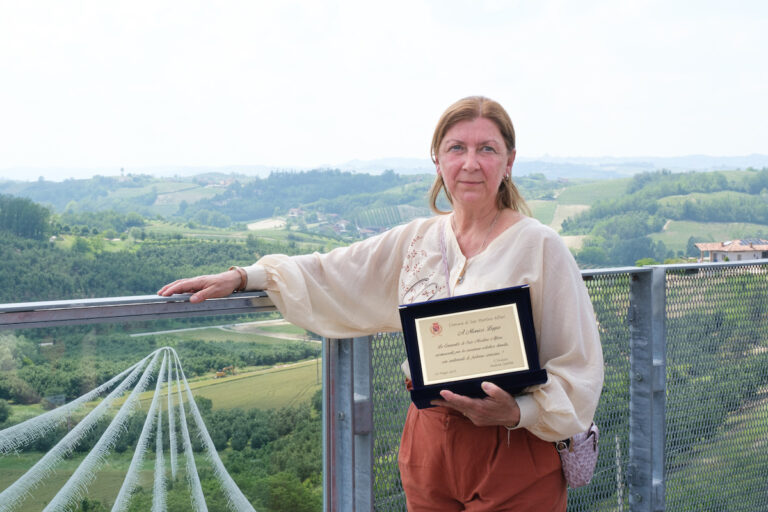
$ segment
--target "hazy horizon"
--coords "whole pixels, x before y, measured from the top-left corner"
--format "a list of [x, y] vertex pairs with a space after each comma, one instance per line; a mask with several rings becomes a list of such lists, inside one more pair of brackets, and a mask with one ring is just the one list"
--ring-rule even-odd
[[[394, 157], [369, 160], [356, 160], [338, 163], [303, 167], [252, 165], [145, 166], [133, 168], [90, 168], [22, 167], [7, 169], [0, 168], [0, 181], [36, 181], [42, 178], [48, 181], [63, 181], [69, 179], [87, 179], [97, 176], [116, 176], [132, 174], [143, 174], [162, 178], [185, 177], [208, 173], [242, 174], [252, 176], [266, 176], [273, 171], [304, 171], [318, 169], [332, 169], [368, 173], [379, 173], [389, 169], [402, 174], [421, 172], [432, 173], [433, 165], [429, 159]], [[571, 165], [604, 172], [606, 178], [616, 177], [616, 169], [627, 168], [622, 174], [629, 175], [647, 170], [668, 169], [677, 172], [727, 170], [768, 167], [768, 155], [754, 154], [730, 156], [689, 155], [667, 157], [642, 156], [628, 157], [597, 156], [593, 157], [554, 157], [547, 155], [536, 157], [517, 157], [513, 172], [524, 176], [537, 170], [532, 165], [545, 163], [566, 166]]]
[[349, 0], [271, 2], [236, 0], [222, 4], [173, 0], [119, 4], [86, 0], [77, 6], [52, 0], [5, 2], [0, 6], [0, 63], [7, 78], [0, 83], [0, 174], [5, 179], [37, 179], [36, 169], [93, 170], [100, 175], [148, 168], [245, 166], [297, 169], [338, 166], [351, 161], [367, 162], [387, 157], [426, 159], [432, 131], [442, 111], [456, 99], [477, 93], [499, 100], [515, 122], [519, 159], [599, 158], [602, 154], [617, 158], [768, 154], [766, 81], [768, 77], [768, 3], [757, 0], [738, 0], [727, 5], [710, 1], [641, 0], [634, 2], [544, 0], [540, 2], [485, 0], [397, 0], [381, 5]]

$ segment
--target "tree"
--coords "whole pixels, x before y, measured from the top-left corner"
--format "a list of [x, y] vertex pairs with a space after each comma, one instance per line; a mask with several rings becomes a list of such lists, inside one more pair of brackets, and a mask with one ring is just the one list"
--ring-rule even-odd
[[6, 421], [10, 416], [12, 411], [10, 406], [6, 400], [0, 399], [0, 424]]
[[237, 428], [234, 432], [231, 439], [231, 445], [232, 449], [237, 451], [241, 451], [245, 448], [249, 441], [248, 434], [246, 430], [242, 428]]
[[72, 250], [77, 253], [84, 254], [90, 252], [92, 247], [86, 239], [78, 236], [76, 237], [72, 246]]
[[212, 400], [202, 396], [195, 396], [194, 399], [197, 406], [201, 413], [204, 415], [212, 410]]
[[691, 257], [696, 257], [700, 256], [700, 251], [695, 244], [699, 243], [707, 241], [699, 237], [691, 236], [688, 239], [686, 247], [685, 255]]
[[295, 475], [285, 472], [281, 472], [267, 477], [268, 489], [268, 495], [264, 501], [267, 503], [270, 510], [284, 512], [310, 512], [322, 509], [322, 502], [321, 497], [314, 493], [309, 489], [303, 485]]
[[578, 252], [576, 258], [581, 265], [593, 267], [599, 267], [605, 265], [607, 262], [607, 257], [604, 250], [601, 247], [589, 246]]

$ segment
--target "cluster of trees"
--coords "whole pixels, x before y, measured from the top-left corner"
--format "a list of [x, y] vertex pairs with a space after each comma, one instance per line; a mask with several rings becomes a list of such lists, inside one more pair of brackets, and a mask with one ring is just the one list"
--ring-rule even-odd
[[218, 211], [205, 209], [199, 209], [192, 215], [191, 220], [193, 222], [202, 225], [223, 228], [229, 227], [231, 225], [232, 221], [230, 217]]
[[55, 234], [65, 234], [83, 232], [83, 234], [95, 234], [112, 232], [116, 234], [124, 233], [134, 227], [140, 228], [146, 226], [146, 219], [141, 215], [135, 212], [125, 213], [120, 213], [113, 210], [76, 212], [66, 211], [56, 217], [52, 229]]
[[[235, 180], [221, 193], [209, 199], [204, 199], [185, 207], [184, 214], [188, 217], [192, 217], [201, 210], [215, 211], [237, 221], [271, 217], [276, 211], [286, 213], [290, 208], [312, 204], [321, 205], [327, 213], [346, 213], [351, 206], [350, 201], [357, 201], [361, 191], [367, 196], [405, 184], [413, 180], [388, 170], [380, 175], [359, 174], [334, 170], [314, 170], [303, 172], [273, 172], [266, 178], [258, 178], [248, 181]], [[367, 198], [360, 198], [363, 204], [368, 204]]]
[[231, 265], [251, 265], [259, 254], [275, 253], [294, 254], [300, 250], [295, 243], [273, 241], [251, 238], [244, 242], [180, 239], [146, 240], [136, 248], [116, 252], [100, 251], [99, 247], [104, 241], [99, 237], [75, 239], [70, 250], [48, 242], [22, 238], [5, 231], [0, 231], [0, 261], [5, 262], [0, 268], [0, 302], [19, 302], [68, 298], [104, 297], [126, 295], [141, 295], [152, 293], [164, 284], [180, 277], [220, 271]]
[[[128, 204], [132, 201], [123, 201], [119, 198], [110, 197], [110, 193], [119, 188], [135, 189], [150, 186], [156, 178], [146, 175], [131, 175], [120, 177], [110, 177], [97, 175], [89, 179], [69, 179], [59, 182], [47, 181], [42, 178], [32, 182], [20, 181], [0, 182], [0, 193], [10, 194], [15, 196], [28, 198], [36, 202], [51, 206], [55, 211], [60, 212], [66, 210], [68, 206], [73, 210], [82, 211], [110, 210], [129, 211], [135, 209], [130, 207], [126, 210], [119, 206]], [[131, 195], [138, 199], [136, 204], [147, 204], [147, 198], [142, 198], [140, 193]]]
[[648, 235], [661, 231], [668, 220], [684, 220], [704, 222], [751, 222], [768, 224], [768, 168], [755, 172], [742, 181], [729, 181], [726, 173], [716, 172], [674, 174], [668, 171], [648, 172], [635, 175], [627, 188], [627, 193], [617, 198], [596, 201], [590, 209], [563, 222], [562, 233], [568, 235], [589, 235], [582, 250], [577, 254], [578, 261], [584, 266], [631, 265], [641, 258], [649, 258], [660, 261], [678, 256], [672, 253], [660, 242], [653, 242]]
[[754, 196], [733, 193], [716, 195], [709, 197], [686, 198], [675, 202], [670, 201], [659, 207], [658, 215], [675, 220], [687, 220], [705, 222], [745, 222], [761, 224], [768, 224], [768, 198], [762, 195]]
[[5, 195], [0, 195], [0, 233], [5, 232], [21, 237], [26, 238], [40, 240], [44, 238], [50, 230], [49, 226], [49, 222], [51, 214], [48, 209], [28, 199]]

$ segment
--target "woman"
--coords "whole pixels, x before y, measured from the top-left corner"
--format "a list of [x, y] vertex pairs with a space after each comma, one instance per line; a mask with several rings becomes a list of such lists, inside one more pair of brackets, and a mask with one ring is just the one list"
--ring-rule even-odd
[[[409, 510], [560, 511], [566, 509], [567, 491], [558, 455], [552, 443], [588, 429], [602, 388], [603, 370], [602, 354], [592, 307], [575, 261], [556, 233], [525, 214], [528, 209], [510, 178], [515, 155], [515, 135], [510, 118], [498, 103], [483, 97], [467, 97], [450, 106], [439, 120], [430, 150], [438, 173], [430, 194], [431, 208], [440, 215], [393, 228], [383, 234], [327, 253], [298, 256], [270, 255], [248, 268], [177, 281], [158, 291], [161, 296], [194, 291], [191, 302], [228, 295], [235, 290], [265, 289], [286, 320], [329, 337], [343, 338], [401, 329], [397, 305], [518, 285], [529, 284], [540, 362], [548, 373], [548, 381], [515, 397], [489, 382], [483, 383], [486, 398], [469, 398], [444, 390], [432, 409], [409, 408], [401, 442], [399, 464]], [[453, 212], [441, 212], [435, 204], [443, 189]]]

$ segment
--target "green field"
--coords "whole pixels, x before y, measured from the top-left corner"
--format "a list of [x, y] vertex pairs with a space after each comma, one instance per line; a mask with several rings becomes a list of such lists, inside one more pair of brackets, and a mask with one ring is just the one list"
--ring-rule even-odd
[[548, 200], [532, 200], [527, 202], [532, 211], [533, 216], [543, 224], [548, 225], [552, 222], [557, 205], [556, 202]]
[[692, 236], [711, 241], [721, 241], [745, 238], [764, 237], [768, 234], [768, 226], [759, 224], [743, 223], [710, 223], [686, 221], [670, 221], [663, 232], [649, 235], [654, 241], [662, 241], [670, 251], [686, 250], [688, 238]]
[[250, 408], [269, 409], [296, 405], [309, 400], [316, 391], [321, 388], [322, 370], [319, 360], [312, 360], [268, 369], [246, 375], [229, 376], [219, 379], [208, 379], [190, 383], [194, 395], [210, 399], [213, 403], [213, 409]]
[[11, 413], [10, 420], [11, 424], [17, 424], [37, 416], [45, 412], [46, 412], [41, 403], [34, 404], [28, 405], [15, 404], [11, 404]]
[[259, 330], [270, 332], [286, 334], [293, 334], [297, 335], [297, 337], [306, 335], [306, 330], [305, 330], [292, 324], [287, 323], [283, 325], [269, 325], [258, 327]]
[[631, 178], [626, 179], [606, 180], [601, 180], [574, 184], [566, 187], [557, 197], [557, 202], [562, 205], [575, 204], [579, 204], [592, 205], [596, 200], [617, 198], [626, 192], [627, 187], [630, 182]]
[[171, 204], [178, 208], [180, 201], [186, 201], [190, 204], [205, 199], [209, 199], [222, 192], [223, 188], [207, 187], [203, 187], [192, 184], [178, 184], [185, 186], [174, 190], [162, 191], [158, 189], [158, 196], [155, 203], [155, 207], [163, 205]]
[[286, 343], [283, 339], [255, 334], [246, 332], [237, 331], [227, 328], [211, 327], [206, 328], [185, 330], [174, 332], [167, 332], [161, 333], [164, 339], [172, 338], [185, 341], [192, 340], [202, 340], [208, 342], [222, 342], [226, 341], [243, 342], [256, 342], [268, 344]]
[[201, 237], [231, 239], [243, 239], [247, 236], [245, 232], [234, 231], [230, 229], [218, 228], [208, 226], [191, 228], [185, 223], [172, 223], [164, 221], [150, 220], [144, 228], [144, 232], [169, 236], [178, 234], [185, 237]]
[[[320, 359], [309, 360], [266, 368], [254, 368], [236, 369], [236, 374], [218, 378], [211, 374], [201, 377], [189, 379], [190, 388], [194, 396], [200, 396], [210, 399], [213, 403], [213, 409], [251, 408], [272, 409], [287, 406], [294, 406], [311, 399], [315, 392], [322, 387], [322, 371]], [[147, 411], [154, 394], [154, 389], [142, 393], [139, 398], [141, 408]], [[115, 406], [120, 406], [124, 401], [125, 397], [115, 400]], [[86, 405], [90, 408], [96, 402]]]
[[294, 242], [299, 246], [311, 247], [322, 246], [329, 244], [336, 246], [343, 244], [338, 240], [321, 235], [302, 232], [293, 230], [279, 229], [264, 229], [262, 230], [252, 230], [248, 232], [256, 235], [256, 236], [271, 240], [287, 242]]

